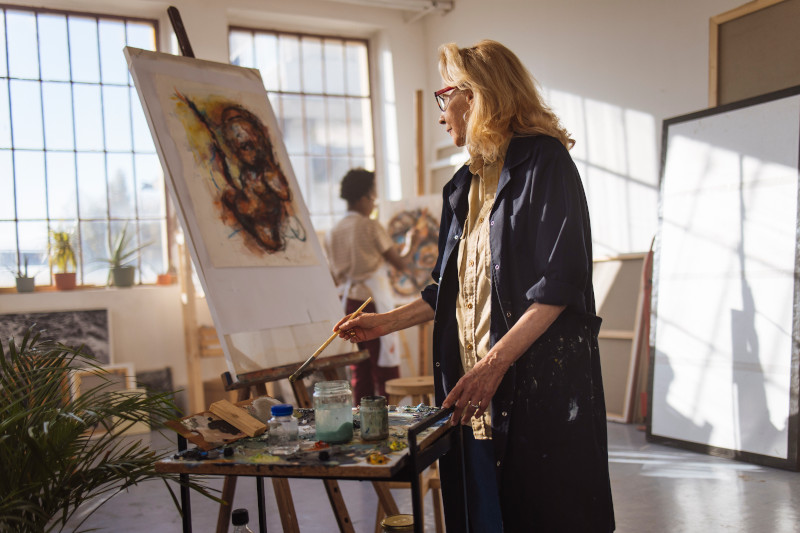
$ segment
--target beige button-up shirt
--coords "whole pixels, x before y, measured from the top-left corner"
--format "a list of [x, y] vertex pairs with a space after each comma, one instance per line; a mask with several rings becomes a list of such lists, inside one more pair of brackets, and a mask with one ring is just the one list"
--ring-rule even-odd
[[[491, 290], [490, 217], [503, 164], [502, 159], [489, 164], [475, 163], [470, 164], [470, 172], [473, 174], [468, 197], [469, 207], [461, 244], [458, 253], [458, 273], [460, 285], [456, 306], [456, 316], [459, 334], [460, 355], [465, 373], [472, 369], [478, 361], [486, 355], [490, 348]], [[480, 418], [472, 418], [473, 435], [477, 440], [491, 439], [491, 417], [488, 405], [486, 411]]]

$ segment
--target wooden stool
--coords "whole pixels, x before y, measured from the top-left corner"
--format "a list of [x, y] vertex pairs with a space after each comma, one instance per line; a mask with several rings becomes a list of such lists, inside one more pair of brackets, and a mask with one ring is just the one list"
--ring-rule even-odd
[[397, 405], [405, 396], [410, 396], [413, 406], [423, 402], [429, 405], [434, 405], [434, 380], [433, 376], [417, 376], [415, 377], [405, 377], [388, 380], [385, 385], [387, 395], [389, 396], [387, 400], [390, 405]]
[[[429, 405], [434, 405], [434, 385], [433, 376], [417, 376], [392, 379], [387, 381], [385, 385], [389, 404], [396, 405], [405, 397], [410, 396], [413, 404], [425, 403]], [[420, 475], [420, 492], [421, 496], [420, 509], [423, 509], [423, 503], [425, 495], [429, 489], [432, 490], [436, 533], [444, 533], [444, 528], [441, 499], [441, 486], [438, 472], [437, 463], [434, 463]], [[380, 533], [381, 529], [380, 522], [386, 513], [379, 500], [376, 517], [375, 532]], [[410, 488], [410, 482], [386, 482], [381, 484], [388, 489], [395, 488]]]

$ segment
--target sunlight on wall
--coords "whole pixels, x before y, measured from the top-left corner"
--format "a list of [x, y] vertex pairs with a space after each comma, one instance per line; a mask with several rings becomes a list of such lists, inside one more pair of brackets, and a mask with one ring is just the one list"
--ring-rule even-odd
[[576, 142], [571, 154], [583, 179], [591, 216], [595, 257], [647, 251], [657, 228], [658, 186], [658, 139], [655, 118], [651, 115], [557, 90], [544, 90], [546, 99]]

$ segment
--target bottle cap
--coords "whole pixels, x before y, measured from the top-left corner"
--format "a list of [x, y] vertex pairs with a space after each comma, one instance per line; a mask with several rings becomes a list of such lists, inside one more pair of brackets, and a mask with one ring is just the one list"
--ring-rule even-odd
[[232, 525], [236, 526], [248, 524], [249, 520], [249, 515], [247, 509], [240, 508], [232, 511]]
[[293, 411], [293, 406], [289, 404], [279, 404], [271, 407], [271, 412], [272, 416], [287, 416], [292, 415]]

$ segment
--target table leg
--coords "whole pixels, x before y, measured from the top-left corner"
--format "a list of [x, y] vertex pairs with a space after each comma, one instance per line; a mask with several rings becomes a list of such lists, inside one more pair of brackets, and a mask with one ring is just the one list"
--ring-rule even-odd
[[226, 533], [229, 531], [231, 520], [231, 514], [237, 481], [237, 476], [225, 476], [222, 491], [221, 498], [225, 503], [220, 504], [217, 523], [216, 533]]
[[330, 501], [341, 533], [354, 533], [354, 529], [338, 484], [338, 480], [329, 479], [323, 480]]
[[299, 533], [299, 527], [291, 493], [289, 482], [287, 478], [272, 477], [273, 487], [280, 516], [283, 530], [286, 533]]
[[[180, 474], [179, 477], [181, 484], [180, 493], [181, 491], [181, 506], [183, 533], [192, 533], [191, 513], [190, 494], [190, 490], [188, 486], [189, 478], [189, 474]], [[178, 452], [187, 450], [187, 441], [184, 437], [179, 435], [178, 438]]]
[[256, 481], [258, 509], [259, 533], [267, 533], [267, 529], [265, 505], [264, 481], [262, 476], [257, 476]]

